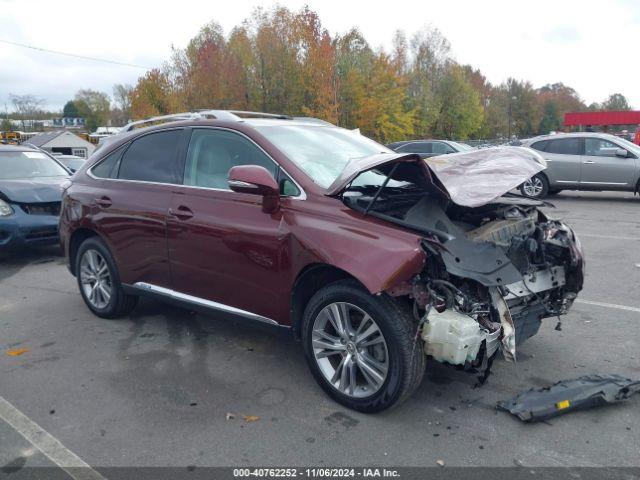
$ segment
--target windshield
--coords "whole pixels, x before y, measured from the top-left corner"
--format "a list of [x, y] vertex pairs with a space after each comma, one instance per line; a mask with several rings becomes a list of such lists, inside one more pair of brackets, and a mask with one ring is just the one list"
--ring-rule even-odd
[[640, 153], [640, 146], [637, 145], [625, 139], [620, 137], [616, 137], [614, 141], [618, 143], [625, 148], [632, 151], [636, 153]]
[[[379, 153], [393, 153], [393, 151], [356, 132], [336, 127], [303, 125], [254, 126], [262, 134], [293, 161], [316, 183], [324, 188], [329, 187], [342, 171], [350, 159], [368, 156]], [[378, 173], [373, 176], [380, 177]]]
[[68, 172], [61, 166], [53, 160], [41, 152], [0, 151], [0, 179], [14, 179], [43, 177], [60, 176], [69, 176]]

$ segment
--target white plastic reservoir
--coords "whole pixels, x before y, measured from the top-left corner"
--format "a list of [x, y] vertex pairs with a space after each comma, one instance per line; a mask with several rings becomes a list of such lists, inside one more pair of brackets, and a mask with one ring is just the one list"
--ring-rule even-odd
[[482, 340], [486, 337], [475, 320], [452, 309], [448, 309], [440, 313], [432, 309], [428, 317], [428, 322], [423, 326], [422, 337], [425, 342], [425, 352], [436, 360], [456, 365], [462, 365], [467, 361], [472, 361], [477, 357]]

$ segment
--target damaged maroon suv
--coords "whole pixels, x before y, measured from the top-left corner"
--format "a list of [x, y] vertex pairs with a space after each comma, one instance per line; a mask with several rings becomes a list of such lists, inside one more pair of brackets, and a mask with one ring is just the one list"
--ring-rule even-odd
[[428, 357], [486, 377], [499, 350], [508, 361], [516, 361], [516, 346], [536, 333], [543, 318], [565, 314], [583, 285], [583, 258], [580, 244], [570, 228], [540, 211], [541, 202], [506, 193], [546, 167], [542, 158], [532, 150], [516, 147], [475, 151], [422, 160], [418, 155], [394, 152], [364, 136], [314, 119], [214, 110], [177, 116], [181, 119], [113, 136], [75, 175], [64, 193], [60, 227], [61, 239], [68, 263], [89, 310], [106, 319], [128, 314], [142, 294], [222, 315], [289, 328], [302, 342], [311, 373], [329, 396], [347, 407], [366, 412], [381, 411], [407, 398], [420, 384]]

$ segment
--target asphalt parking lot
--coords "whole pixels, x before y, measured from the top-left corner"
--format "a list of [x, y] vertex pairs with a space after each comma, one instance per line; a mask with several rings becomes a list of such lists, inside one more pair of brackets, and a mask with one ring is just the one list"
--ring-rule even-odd
[[[83, 461], [96, 468], [112, 466], [349, 465], [434, 466], [439, 459], [449, 466], [640, 466], [640, 396], [620, 405], [569, 414], [541, 424], [525, 424], [495, 409], [495, 403], [525, 389], [591, 373], [615, 373], [640, 379], [640, 214], [640, 199], [629, 194], [570, 192], [551, 199], [558, 206], [552, 213], [574, 226], [587, 254], [586, 286], [559, 333], [552, 318], [544, 323], [539, 334], [520, 348], [517, 365], [497, 361], [487, 385], [474, 390], [475, 377], [431, 362], [419, 392], [396, 410], [369, 416], [346, 410], [326, 397], [307, 371], [300, 345], [280, 332], [241, 323], [231, 323], [144, 299], [128, 319], [108, 321], [93, 316], [83, 304], [75, 283], [54, 248], [0, 260], [0, 396]], [[52, 463], [0, 416], [0, 466], [6, 474], [26, 466], [48, 465]], [[20, 356], [8, 356], [7, 350], [29, 349]]]

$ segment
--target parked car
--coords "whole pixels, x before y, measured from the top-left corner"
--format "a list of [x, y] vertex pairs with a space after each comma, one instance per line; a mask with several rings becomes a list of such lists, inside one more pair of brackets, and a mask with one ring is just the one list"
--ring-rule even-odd
[[[394, 152], [360, 134], [319, 121], [245, 112], [209, 111], [206, 116], [144, 128], [113, 137], [74, 175], [64, 193], [60, 224], [61, 240], [69, 268], [89, 309], [102, 318], [116, 318], [131, 312], [139, 296], [150, 296], [191, 308], [287, 328], [302, 341], [310, 371], [323, 389], [340, 404], [364, 412], [382, 411], [408, 397], [420, 383], [428, 354], [435, 360], [487, 375], [499, 346], [510, 361], [515, 359], [517, 345], [536, 333], [543, 318], [565, 314], [582, 287], [583, 263], [580, 245], [570, 228], [538, 211], [539, 202], [503, 194], [545, 167], [542, 158], [530, 149], [484, 150], [457, 155], [455, 172], [448, 168], [446, 155], [423, 161], [418, 154]], [[486, 179], [487, 162], [494, 172], [489, 183]], [[461, 185], [475, 185], [469, 198]]]
[[84, 163], [86, 160], [86, 158], [80, 157], [73, 155], [65, 155], [61, 154], [59, 155], [53, 154], [54, 158], [60, 163], [68, 169], [71, 173], [75, 173]]
[[523, 145], [539, 151], [547, 162], [547, 169], [523, 183], [520, 189], [522, 194], [531, 198], [541, 199], [548, 195], [556, 194], [563, 190], [622, 191], [638, 191], [640, 184], [640, 147], [624, 139], [612, 135], [592, 132], [585, 132], [557, 135], [540, 136], [522, 141]]
[[636, 131], [634, 138], [632, 143], [633, 143], [636, 145], [640, 146], [640, 129], [639, 127]]
[[30, 246], [58, 243], [58, 226], [63, 184], [69, 177], [69, 172], [55, 160], [34, 148], [19, 146], [0, 145], [0, 251], [5, 251]]
[[454, 141], [444, 140], [438, 140], [428, 139], [426, 140], [412, 140], [392, 143], [386, 146], [396, 152], [403, 153], [415, 153], [421, 156], [421, 158], [426, 158], [434, 156], [459, 152], [470, 151], [474, 149], [468, 145]]

